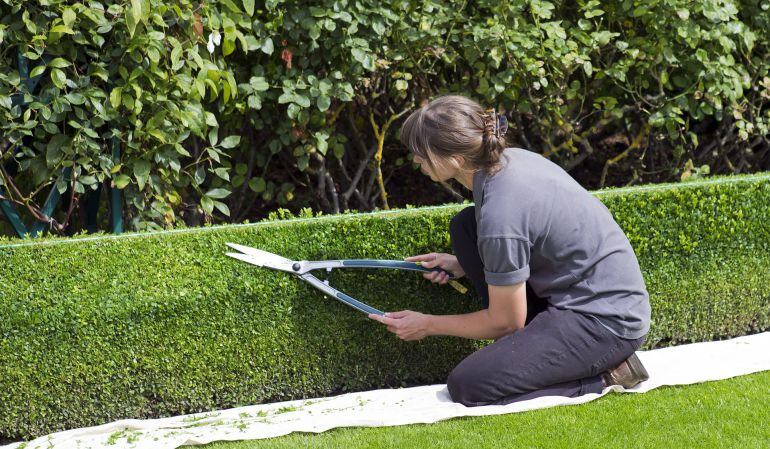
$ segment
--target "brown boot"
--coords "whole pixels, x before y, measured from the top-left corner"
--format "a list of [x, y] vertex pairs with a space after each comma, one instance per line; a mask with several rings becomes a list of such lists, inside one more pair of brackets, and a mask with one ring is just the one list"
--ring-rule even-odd
[[640, 383], [649, 379], [648, 373], [635, 353], [615, 367], [601, 374], [601, 376], [605, 386], [619, 385], [627, 389], [631, 388]]

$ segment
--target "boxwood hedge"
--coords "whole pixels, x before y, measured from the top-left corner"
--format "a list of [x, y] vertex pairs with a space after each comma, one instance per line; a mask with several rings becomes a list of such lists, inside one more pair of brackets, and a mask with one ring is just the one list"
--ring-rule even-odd
[[[157, 417], [265, 402], [328, 395], [348, 391], [444, 382], [453, 366], [474, 350], [490, 342], [437, 336], [405, 343], [361, 313], [325, 296], [285, 273], [254, 267], [224, 256], [226, 241], [239, 242], [298, 259], [370, 258], [395, 259], [428, 251], [451, 251], [447, 221], [467, 203], [436, 207], [297, 219], [151, 233], [0, 243], [0, 439], [28, 438], [63, 429], [98, 424], [122, 418]], [[637, 253], [653, 304], [653, 323], [645, 348], [734, 336], [770, 329], [770, 173], [748, 176], [721, 177], [703, 181], [596, 191], [628, 236]], [[448, 286], [433, 285], [414, 272], [362, 269], [333, 271], [329, 276], [334, 286], [383, 310], [412, 309], [434, 314], [466, 313], [481, 306], [468, 280], [462, 280], [471, 290], [463, 296]]]

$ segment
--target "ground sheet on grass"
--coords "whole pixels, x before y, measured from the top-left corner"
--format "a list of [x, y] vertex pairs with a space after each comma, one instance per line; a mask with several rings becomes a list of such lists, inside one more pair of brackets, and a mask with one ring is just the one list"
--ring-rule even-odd
[[[601, 394], [590, 394], [575, 398], [550, 396], [506, 405], [467, 407], [452, 401], [444, 384], [394, 389], [383, 389], [339, 395], [331, 397], [277, 402], [167, 418], [142, 420], [128, 419], [93, 427], [64, 431], [41, 437], [27, 443], [23, 449], [62, 448], [94, 448], [171, 449], [186, 445], [196, 445], [225, 440], [244, 440], [270, 438], [296, 432], [320, 432], [339, 427], [368, 427], [431, 423], [455, 417], [506, 414], [561, 405], [586, 403], [612, 392], [643, 393], [664, 385], [683, 385], [723, 379], [770, 370], [770, 331], [722, 341], [705, 342], [636, 352], [651, 376], [648, 380], [627, 391], [619, 386], [606, 387]], [[23, 443], [14, 443], [1, 449], [18, 449]]]

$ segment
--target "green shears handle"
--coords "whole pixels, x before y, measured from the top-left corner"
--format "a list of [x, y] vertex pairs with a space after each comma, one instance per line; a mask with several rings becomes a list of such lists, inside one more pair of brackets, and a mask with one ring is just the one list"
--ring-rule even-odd
[[425, 272], [437, 271], [440, 272], [446, 272], [450, 279], [456, 278], [453, 274], [439, 267], [429, 268], [422, 266], [420, 262], [413, 262], [390, 260], [351, 259], [341, 261], [344, 267], [380, 268], [391, 268]]

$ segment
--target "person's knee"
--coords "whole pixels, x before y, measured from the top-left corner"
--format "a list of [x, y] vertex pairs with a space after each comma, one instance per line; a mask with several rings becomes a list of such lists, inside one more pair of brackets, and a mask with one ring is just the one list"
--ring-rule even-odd
[[475, 393], [475, 386], [477, 385], [478, 379], [474, 376], [472, 371], [464, 368], [461, 363], [449, 374], [447, 381], [447, 388], [452, 401], [462, 404], [469, 407], [480, 405], [479, 399]]
[[449, 374], [447, 381], [447, 389], [452, 400], [453, 401], [467, 406], [466, 395], [466, 390], [467, 380], [463, 378], [463, 376], [457, 373], [457, 368]]

